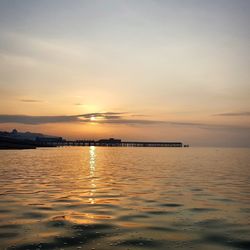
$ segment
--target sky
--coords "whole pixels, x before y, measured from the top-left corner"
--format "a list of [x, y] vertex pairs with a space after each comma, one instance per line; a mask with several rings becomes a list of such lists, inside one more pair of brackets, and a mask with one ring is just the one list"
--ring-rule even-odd
[[208, 1], [194, 0], [98, 0], [52, 0], [35, 1], [27, 0], [0, 0], [0, 130], [12, 130], [29, 131], [62, 136], [68, 139], [94, 139], [114, 137], [126, 140], [159, 141], [180, 141], [195, 146], [250, 146], [250, 10], [250, 0], [212, 0]]

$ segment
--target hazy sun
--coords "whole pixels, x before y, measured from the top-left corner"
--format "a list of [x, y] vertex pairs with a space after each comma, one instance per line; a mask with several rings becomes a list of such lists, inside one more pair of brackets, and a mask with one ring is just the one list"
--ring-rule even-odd
[[96, 119], [96, 117], [92, 116], [90, 118], [91, 121], [95, 121]]

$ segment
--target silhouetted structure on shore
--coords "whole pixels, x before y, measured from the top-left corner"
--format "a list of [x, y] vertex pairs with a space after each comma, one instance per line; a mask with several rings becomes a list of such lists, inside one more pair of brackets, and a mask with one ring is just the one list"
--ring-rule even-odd
[[51, 136], [44, 135], [40, 133], [36, 133], [26, 132], [25, 133], [19, 132], [15, 129], [14, 128], [11, 132], [1, 131], [0, 132], [0, 149], [34, 149], [37, 147], [54, 147], [58, 146], [58, 144], [63, 142], [65, 140], [61, 137]]
[[102, 139], [97, 141], [91, 140], [84, 140], [70, 141], [66, 141], [61, 144], [61, 146], [98, 146], [117, 147], [183, 147], [183, 143], [181, 142], [150, 142], [130, 141], [123, 141], [119, 139], [109, 138], [111, 139]]
[[43, 136], [45, 137], [37, 137], [35, 140], [35, 142], [40, 143], [45, 143], [43, 142], [48, 143], [63, 143], [61, 142], [66, 141], [61, 137], [47, 137]]
[[108, 138], [110, 139], [90, 140], [78, 140], [72, 141], [66, 140], [61, 137], [52, 136], [48, 136], [41, 134], [27, 132], [21, 133], [14, 129], [12, 132], [0, 132], [0, 149], [32, 149], [38, 147], [47, 147], [70, 146], [92, 146], [115, 147], [182, 147], [186, 147], [189, 145], [185, 145], [181, 142], [157, 142], [127, 141], [123, 141], [120, 139]]
[[4, 136], [0, 136], [0, 149], [35, 149], [36, 147], [36, 146], [33, 141], [27, 140], [22, 140], [8, 137]]

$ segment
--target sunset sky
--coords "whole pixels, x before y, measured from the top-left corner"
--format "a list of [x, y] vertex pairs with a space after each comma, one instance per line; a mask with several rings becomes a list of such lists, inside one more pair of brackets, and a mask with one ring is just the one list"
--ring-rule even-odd
[[136, 0], [87, 0], [52, 0], [33, 1], [29, 0], [0, 0], [0, 130], [11, 130], [15, 128], [21, 131], [41, 132], [45, 134], [60, 135], [68, 139], [91, 139], [114, 137], [129, 140], [181, 141], [196, 146], [250, 146], [250, 0], [146, 0], [142, 1]]

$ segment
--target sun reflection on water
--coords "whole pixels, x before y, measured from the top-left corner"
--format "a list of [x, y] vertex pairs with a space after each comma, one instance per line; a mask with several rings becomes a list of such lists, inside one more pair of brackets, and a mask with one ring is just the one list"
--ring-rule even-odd
[[90, 182], [91, 188], [90, 186], [90, 191], [89, 195], [91, 196], [89, 199], [89, 201], [91, 204], [95, 204], [95, 200], [94, 195], [96, 191], [95, 175], [96, 161], [96, 147], [94, 146], [90, 146], [89, 151], [89, 170]]

